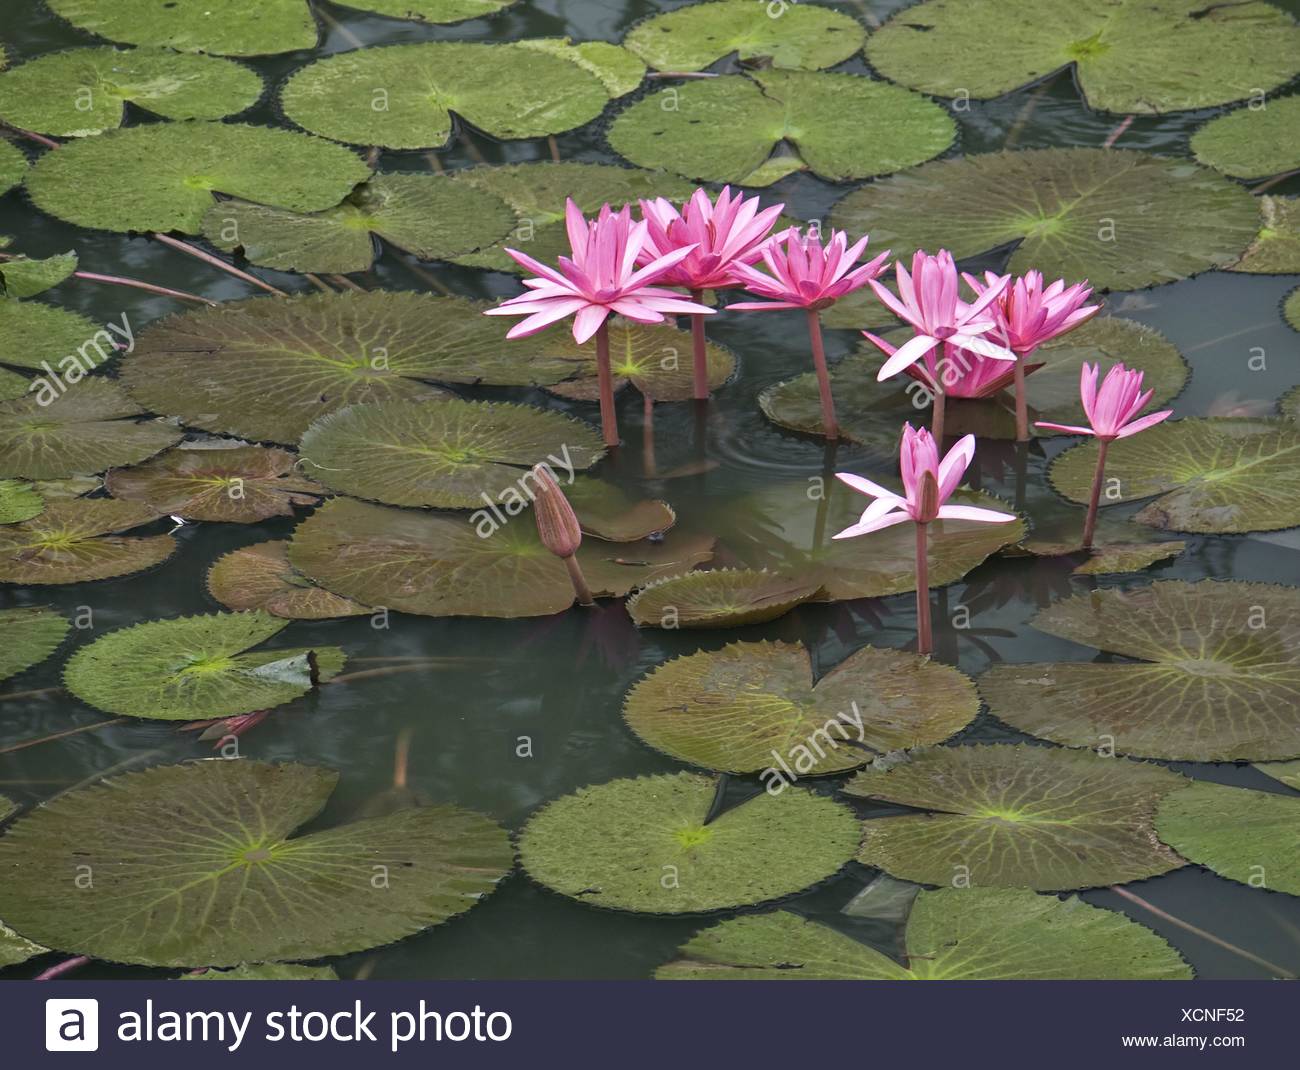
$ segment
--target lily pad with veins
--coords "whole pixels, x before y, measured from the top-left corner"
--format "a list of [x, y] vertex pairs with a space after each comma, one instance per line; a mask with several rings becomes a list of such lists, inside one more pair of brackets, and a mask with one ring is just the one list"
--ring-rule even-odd
[[0, 401], [13, 400], [22, 397], [29, 389], [30, 380], [23, 376], [0, 367]]
[[83, 374], [86, 367], [97, 367], [114, 356], [113, 336], [99, 324], [71, 310], [37, 301], [0, 300], [0, 363], [33, 370], [42, 369], [43, 361], [60, 372], [68, 372], [76, 378]]
[[979, 687], [993, 714], [1019, 730], [1069, 746], [1110, 749], [1135, 756], [1185, 761], [1257, 761], [1300, 757], [1300, 595], [1291, 587], [1205, 580], [1197, 583], [1162, 581], [1129, 591], [1113, 588], [1077, 595], [1039, 613], [1032, 623], [1041, 631], [1134, 660], [995, 665], [979, 679]]
[[1255, 240], [1229, 269], [1236, 272], [1267, 274], [1300, 274], [1300, 198], [1263, 195], [1258, 198], [1261, 211], [1261, 224]]
[[[41, 606], [25, 606], [0, 610], [0, 680], [4, 680], [42, 661], [55, 651], [65, 638], [70, 627], [68, 620], [50, 608]], [[0, 821], [6, 816], [3, 798], [0, 798]]]
[[0, 481], [0, 524], [9, 524], [31, 519], [40, 514], [46, 503], [40, 492], [29, 483], [17, 480], [5, 479]]
[[641, 588], [627, 603], [628, 613], [639, 626], [669, 628], [732, 628], [773, 620], [814, 597], [820, 588], [816, 582], [760, 570], [742, 569], [717, 569], [667, 577]]
[[[78, 267], [78, 257], [74, 250], [41, 259], [22, 257], [0, 261], [0, 295], [12, 299], [22, 299], [34, 296], [47, 290], [69, 278]], [[87, 335], [83, 335], [80, 342], [93, 333], [93, 328]], [[10, 313], [11, 323], [14, 316]]]
[[[47, 939], [64, 951], [109, 961], [158, 966], [237, 966], [248, 961], [310, 960], [388, 944], [459, 915], [492, 892], [513, 862], [507, 833], [485, 816], [448, 805], [418, 807], [294, 836], [295, 830], [317, 817], [337, 785], [336, 771], [299, 764], [271, 764], [240, 759], [204, 761], [152, 768], [59, 796], [14, 824], [0, 840], [0, 862], [8, 876], [0, 892], [0, 912], [26, 937]], [[94, 873], [93, 887], [72, 888], [66, 876], [81, 864]]]
[[363, 615], [373, 612], [370, 608], [316, 586], [293, 567], [287, 556], [288, 540], [257, 543], [228, 552], [216, 561], [208, 571], [207, 586], [209, 593], [226, 608], [237, 611], [259, 609], [281, 618], [314, 620]]
[[1209, 121], [1191, 136], [1190, 147], [1198, 161], [1231, 176], [1248, 179], [1272, 176], [1300, 168], [1300, 97], [1291, 96], [1267, 101], [1237, 109]]
[[104, 499], [72, 499], [48, 500], [42, 513], [30, 520], [0, 527], [0, 582], [33, 585], [79, 583], [116, 577], [150, 568], [167, 559], [177, 547], [171, 534], [144, 536], [122, 534], [159, 518], [154, 510], [136, 503]]
[[858, 768], [880, 754], [941, 742], [971, 723], [980, 708], [974, 684], [958, 670], [904, 651], [865, 646], [815, 681], [810, 654], [802, 645], [779, 642], [734, 642], [717, 651], [704, 651], [664, 662], [636, 684], [625, 698], [624, 718], [635, 733], [654, 748], [695, 766], [736, 773], [759, 773], [766, 783], [784, 781], [788, 766], [796, 776], [824, 775]]

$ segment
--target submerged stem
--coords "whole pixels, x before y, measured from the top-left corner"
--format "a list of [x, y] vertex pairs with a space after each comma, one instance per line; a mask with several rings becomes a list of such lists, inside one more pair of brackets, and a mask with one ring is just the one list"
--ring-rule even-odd
[[604, 444], [608, 447], [619, 446], [619, 438], [614, 398], [608, 329], [608, 320], [601, 324], [596, 333], [596, 352], [602, 433]]
[[834, 406], [824, 348], [819, 313], [810, 307], [806, 312], [813, 357], [819, 389], [824, 434], [828, 439], [835, 440], [839, 439], [839, 429]]
[[657, 465], [655, 451], [654, 422], [654, 398], [648, 393], [643, 392], [643, 471], [646, 478], [657, 478]]
[[166, 245], [203, 261], [233, 276], [258, 287], [274, 295], [284, 297], [288, 295], [283, 291], [249, 273], [242, 270], [216, 256], [188, 243], [159, 232], [153, 232], [152, 237]]
[[79, 270], [72, 273], [74, 277], [86, 280], [134, 288], [159, 295], [177, 299], [201, 303], [214, 307], [218, 306], [218, 302], [205, 297], [149, 283], [131, 278]]
[[1027, 401], [1025, 382], [1025, 359], [1022, 353], [1017, 353], [1014, 366], [1015, 411], [1017, 442], [1025, 442], [1029, 440]]
[[579, 604], [585, 607], [594, 605], [594, 598], [581, 567], [574, 554], [563, 559]]
[[931, 654], [933, 647], [930, 596], [928, 580], [928, 523], [916, 523], [916, 562], [917, 648], [919, 654]]
[[1085, 520], [1082, 543], [1084, 549], [1092, 549], [1101, 489], [1104, 478], [1104, 471], [1109, 440], [1098, 438], [1098, 456], [1091, 489], [1087, 515]]
[[[710, 389], [708, 373], [704, 315], [698, 313], [690, 315], [693, 350], [693, 370], [694, 398], [698, 400], [707, 400], [710, 395]], [[694, 288], [691, 292], [693, 301], [698, 304], [702, 303], [704, 291]]]

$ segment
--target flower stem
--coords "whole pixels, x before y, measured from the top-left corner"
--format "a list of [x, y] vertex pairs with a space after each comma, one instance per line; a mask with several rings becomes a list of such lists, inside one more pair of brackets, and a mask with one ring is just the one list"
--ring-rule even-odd
[[571, 555], [563, 559], [565, 564], [579, 604], [583, 606], [590, 606], [594, 604], [594, 598], [581, 567], [575, 555]]
[[78, 270], [73, 272], [74, 277], [90, 281], [123, 286], [142, 290], [151, 293], [176, 299], [201, 303], [214, 307], [218, 306], [219, 302], [204, 297], [126, 277]]
[[934, 379], [935, 391], [932, 407], [931, 435], [937, 447], [942, 455], [944, 439], [946, 408], [946, 395], [944, 383], [944, 376], [946, 359], [941, 346], [940, 355], [936, 362]]
[[916, 566], [917, 632], [917, 652], [923, 654], [931, 654], [933, 647], [930, 596], [928, 581], [928, 523], [916, 523]]
[[1023, 355], [1017, 352], [1014, 369], [1015, 410], [1017, 441], [1024, 442], [1029, 440], [1027, 405], [1027, 399], [1025, 385], [1025, 359]]
[[654, 421], [654, 401], [652, 396], [648, 393], [643, 392], [643, 471], [646, 478], [655, 478], [657, 474], [657, 468], [655, 452]]
[[[694, 399], [706, 400], [710, 397], [704, 318], [703, 314], [696, 313], [690, 316], [693, 347]], [[692, 292], [692, 298], [697, 304], [703, 301], [703, 291], [695, 288]]]
[[615, 409], [608, 329], [608, 321], [601, 324], [596, 333], [596, 353], [598, 377], [601, 424], [604, 444], [608, 447], [619, 446], [619, 436]]
[[277, 296], [286, 297], [286, 293], [270, 284], [199, 248], [159, 232], [154, 232], [151, 236], [160, 242], [203, 261], [231, 275]]
[[808, 326], [821, 403], [823, 430], [826, 437], [831, 440], [837, 440], [839, 436], [839, 428], [835, 412], [823, 342], [819, 313], [812, 309], [806, 309]]
[[43, 971], [33, 979], [37, 981], [47, 981], [52, 980], [83, 967], [91, 961], [88, 956], [80, 955], [65, 960]]
[[1084, 549], [1092, 549], [1102, 483], [1104, 479], [1104, 470], [1109, 443], [1109, 439], [1098, 439], [1098, 456], [1091, 489], [1087, 515], [1085, 520], [1082, 545]]

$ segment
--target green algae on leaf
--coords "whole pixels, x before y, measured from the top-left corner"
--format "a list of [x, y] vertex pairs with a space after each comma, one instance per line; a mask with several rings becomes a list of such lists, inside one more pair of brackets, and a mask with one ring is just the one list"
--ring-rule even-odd
[[677, 958], [655, 970], [658, 980], [1184, 980], [1193, 977], [1190, 967], [1164, 938], [1120, 913], [1095, 907], [1073, 896], [1065, 900], [1020, 889], [998, 888], [946, 888], [919, 891], [906, 921], [903, 963], [824, 924], [784, 911], [734, 918], [698, 933], [679, 949]]
[[729, 809], [705, 825], [716, 790], [714, 778], [685, 773], [623, 779], [584, 788], [544, 806], [531, 817], [519, 837], [522, 866], [536, 882], [581, 902], [613, 909], [660, 914], [695, 913], [761, 903], [799, 892], [835, 874], [850, 860], [858, 835], [858, 824], [848, 807], [796, 786], [777, 794], [762, 793]]
[[542, 461], [569, 470], [589, 468], [605, 454], [597, 429], [581, 421], [526, 405], [451, 399], [436, 402], [397, 401], [351, 406], [319, 418], [306, 430], [301, 442], [303, 470], [337, 492], [393, 505], [476, 509], [518, 499], [531, 500], [532, 479], [527, 470]]
[[997, 0], [927, 0], [899, 11], [868, 39], [865, 50], [868, 61], [885, 77], [936, 96], [990, 99], [1045, 78], [1070, 65], [1087, 105], [1100, 111], [1145, 115], [1204, 108], [1243, 99], [1288, 82], [1300, 69], [1300, 30], [1291, 16], [1262, 0], [1207, 5], [1203, 0], [1087, 0], [1037, 0], [1030, 16], [1022, 7]]
[[[0, 610], [0, 680], [4, 680], [44, 660], [61, 644], [70, 627], [69, 621], [51, 608], [40, 606], [25, 606]], [[7, 816], [5, 800], [0, 796], [0, 820]]]
[[1198, 781], [1161, 799], [1156, 818], [1156, 829], [1161, 839], [1190, 861], [1207, 867], [1222, 877], [1255, 887], [1300, 896], [1300, 798], [1279, 793], [1257, 791]]
[[0, 295], [12, 299], [23, 299], [37, 295], [67, 279], [78, 268], [78, 255], [73, 251], [45, 258], [32, 260], [24, 256], [0, 262]]
[[[632, 105], [615, 119], [608, 134], [613, 150], [639, 166], [665, 169], [688, 177], [753, 186], [767, 185], [793, 170], [807, 169], [830, 181], [870, 177], [900, 170], [937, 156], [951, 145], [957, 127], [940, 106], [899, 86], [854, 75], [770, 70], [745, 76], [729, 75], [659, 91]], [[766, 167], [775, 147], [785, 141], [792, 145], [799, 155], [781, 168]]]
[[207, 52], [222, 55], [265, 55], [313, 48], [317, 43], [317, 25], [304, 0], [223, 0], [218, 8], [211, 0], [112, 0], [47, 0], [50, 10], [77, 27], [110, 40], [136, 45], [168, 47], [183, 52]]
[[[62, 950], [107, 961], [166, 967], [236, 966], [249, 961], [310, 960], [389, 944], [466, 911], [489, 893], [512, 866], [512, 853], [506, 832], [484, 816], [452, 806], [425, 806], [295, 836], [293, 831], [319, 815], [339, 780], [335, 771], [298, 764], [272, 764], [241, 760], [213, 760], [152, 768], [59, 796], [14, 824], [0, 840], [0, 861], [7, 875], [0, 893], [0, 912], [26, 937], [49, 940]], [[86, 865], [96, 875], [92, 886], [73, 888], [67, 875]]]
[[236, 611], [260, 609], [281, 618], [314, 620], [363, 615], [371, 612], [370, 608], [316, 586], [293, 567], [287, 556], [288, 541], [262, 542], [238, 548], [223, 555], [209, 569], [206, 582], [209, 594], [227, 608]]
[[1252, 195], [1238, 184], [1187, 160], [1157, 157], [1144, 152], [1077, 148], [1050, 148], [943, 159], [862, 187], [843, 198], [831, 213], [831, 226], [856, 234], [870, 233], [874, 247], [891, 248], [894, 255], [908, 260], [916, 249], [949, 248], [958, 260], [1016, 243], [1006, 269], [1017, 274], [1037, 268], [1048, 278], [1088, 279], [1096, 288], [1126, 290], [1175, 281], [1236, 260], [1258, 231], [1258, 210]]
[[79, 583], [116, 577], [147, 569], [167, 559], [177, 548], [172, 535], [136, 536], [121, 534], [159, 518], [153, 510], [135, 503], [104, 499], [49, 500], [40, 515], [22, 523], [0, 526], [0, 582], [30, 585]]
[[903, 762], [858, 773], [843, 789], [848, 795], [911, 807], [928, 812], [867, 820], [858, 860], [902, 879], [945, 887], [958, 877], [971, 886], [1021, 887], [1042, 890], [1080, 889], [1144, 879], [1178, 868], [1184, 861], [1157, 841], [1152, 821], [1157, 800], [1186, 782], [1179, 775], [1161, 767], [1043, 746], [999, 744], [932, 748], [914, 752]]
[[1128, 591], [1112, 588], [1074, 596], [1038, 613], [1033, 626], [1054, 636], [1136, 660], [995, 665], [978, 680], [980, 690], [994, 715], [1021, 731], [1073, 747], [1104, 748], [1135, 756], [1185, 761], [1259, 761], [1300, 757], [1300, 593], [1291, 587], [1209, 580], [1199, 582], [1163, 581]]
[[82, 137], [122, 126], [127, 102], [167, 119], [219, 119], [250, 108], [262, 96], [263, 84], [260, 75], [238, 62], [206, 55], [182, 54], [159, 48], [119, 49], [109, 45], [71, 49], [36, 57], [0, 75], [0, 118], [17, 127], [59, 137]]
[[[98, 367], [112, 358], [115, 352], [113, 336], [83, 315], [70, 310], [36, 301], [0, 300], [0, 363], [36, 370], [48, 364], [73, 383], [86, 374], [86, 369]], [[32, 276], [20, 266], [17, 276], [21, 288]]]
[[1242, 255], [1228, 270], [1237, 272], [1267, 274], [1300, 274], [1300, 198], [1289, 198], [1264, 195], [1258, 198], [1262, 217], [1259, 231], [1255, 239]]
[[333, 967], [311, 967], [295, 965], [261, 963], [253, 964], [244, 963], [228, 969], [206, 969], [202, 972], [189, 972], [176, 979], [184, 981], [331, 981], [340, 980]]
[[1265, 177], [1300, 169], [1300, 96], [1290, 96], [1249, 105], [1213, 119], [1191, 135], [1190, 148], [1199, 162], [1229, 175], [1245, 179]]
[[816, 595], [819, 588], [815, 582], [761, 570], [743, 569], [718, 569], [663, 578], [637, 591], [627, 603], [628, 613], [638, 626], [668, 628], [734, 628], [773, 620]]
[[45, 505], [45, 498], [29, 483], [4, 478], [0, 483], [0, 524], [9, 524], [31, 519], [40, 514]]
[[63, 221], [87, 228], [114, 231], [175, 231], [197, 235], [218, 193], [299, 212], [315, 212], [334, 207], [371, 173], [364, 161], [348, 148], [305, 134], [260, 126], [216, 122], [186, 121], [124, 128], [66, 144], [59, 151], [45, 153], [27, 174], [26, 188], [37, 207]]
[[922, 656], [886, 648], [863, 647], [815, 681], [809, 652], [800, 644], [765, 642], [734, 642], [717, 651], [704, 651], [664, 662], [639, 681], [625, 697], [624, 717], [634, 732], [652, 747], [696, 766], [736, 773], [759, 773], [767, 788], [785, 782], [787, 766], [799, 777], [837, 773], [859, 767], [879, 754], [942, 742], [972, 722], [980, 707], [974, 684], [963, 673]]
[[6, 139], [0, 138], [0, 196], [21, 182], [29, 165], [28, 159], [18, 147]]

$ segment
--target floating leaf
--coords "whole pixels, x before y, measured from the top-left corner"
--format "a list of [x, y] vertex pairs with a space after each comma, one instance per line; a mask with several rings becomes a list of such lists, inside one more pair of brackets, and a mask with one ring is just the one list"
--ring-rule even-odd
[[105, 499], [47, 501], [46, 507], [35, 519], [0, 527], [0, 582], [33, 585], [76, 583], [111, 578], [149, 568], [167, 559], [177, 548], [172, 535], [134, 536], [118, 534], [158, 519], [153, 510], [139, 504]]
[[344, 273], [370, 270], [375, 258], [373, 235], [423, 260], [448, 259], [500, 242], [515, 224], [514, 213], [499, 197], [468, 184], [437, 175], [388, 173], [375, 176], [339, 206], [314, 214], [302, 214], [250, 203], [227, 201], [214, 205], [203, 219], [203, 235], [216, 246], [228, 252], [240, 251], [251, 263], [281, 271]]
[[18, 476], [34, 479], [55, 479], [74, 475], [98, 473], [109, 467], [137, 463], [176, 443], [183, 436], [173, 427], [154, 420], [139, 422], [134, 419], [144, 413], [116, 383], [99, 377], [76, 383], [45, 406], [39, 404], [44, 392], [0, 404], [0, 477]]
[[317, 587], [295, 570], [287, 558], [288, 541], [269, 541], [239, 548], [224, 555], [216, 561], [208, 572], [207, 587], [212, 596], [227, 608], [235, 611], [259, 609], [281, 618], [311, 620], [362, 615], [371, 612], [369, 608]]
[[[400, 939], [463, 912], [492, 891], [513, 862], [507, 834], [486, 817], [451, 806], [421, 807], [294, 837], [292, 831], [319, 815], [339, 779], [334, 771], [295, 764], [274, 765], [244, 760], [212, 760], [154, 768], [59, 796], [14, 824], [0, 841], [0, 862], [7, 876], [0, 893], [0, 911], [25, 936], [50, 940], [63, 950], [105, 960], [157, 966], [236, 966], [244, 962], [313, 959], [367, 949]], [[87, 865], [95, 875], [94, 888], [72, 889], [67, 874]], [[388, 875], [380, 891], [375, 874]]]
[[972, 886], [1024, 887], [1042, 890], [1078, 889], [1142, 879], [1177, 869], [1184, 862], [1157, 841], [1151, 819], [1159, 797], [1185, 783], [1180, 776], [1161, 767], [1047, 747], [1005, 744], [933, 748], [911, 754], [910, 759], [887, 768], [861, 771], [843, 789], [848, 794], [932, 812], [867, 820], [858, 860], [899, 878], [944, 886], [960, 875]]
[[[285, 629], [288, 621], [257, 611], [150, 621], [110, 632], [74, 653], [63, 673], [66, 687], [79, 698], [104, 712], [167, 720], [188, 720], [228, 717], [274, 707], [302, 696], [316, 686], [311, 673], [297, 663], [305, 649], [249, 650]], [[345, 654], [337, 647], [317, 648], [320, 681], [329, 680], [341, 670]]]
[[895, 257], [910, 258], [914, 250], [946, 247], [960, 260], [1016, 242], [1006, 270], [1019, 274], [1037, 268], [1048, 278], [1087, 279], [1098, 288], [1125, 290], [1174, 281], [1235, 261], [1258, 231], [1258, 209], [1248, 191], [1224, 177], [1184, 160], [1158, 157], [1141, 152], [1078, 148], [1054, 148], [961, 157], [937, 161], [858, 189], [840, 201], [832, 212], [831, 225], [854, 234], [870, 233], [874, 247], [891, 249]]
[[1300, 760], [1287, 762], [1256, 763], [1255, 768], [1261, 772], [1300, 792]]
[[448, 24], [491, 15], [514, 4], [517, 0], [347, 0], [337, 6], [375, 13], [397, 19], [404, 19], [441, 24]]
[[[0, 262], [0, 294], [10, 299], [21, 299], [31, 297], [43, 292], [65, 280], [78, 268], [78, 257], [74, 251], [42, 259], [34, 260], [24, 257]], [[5, 321], [0, 318], [0, 326]]]
[[632, 542], [665, 532], [676, 523], [676, 513], [667, 503], [657, 499], [634, 499], [617, 485], [593, 478], [581, 477], [563, 485], [563, 489], [578, 518], [582, 531], [597, 538], [613, 542]]
[[1187, 548], [1184, 541], [1140, 542], [1100, 542], [1090, 548], [1083, 548], [1079, 540], [1055, 543], [1035, 541], [1024, 544], [1024, 548], [1036, 555], [1045, 557], [1079, 555], [1084, 558], [1073, 571], [1073, 575], [1100, 575], [1139, 572], [1157, 563], [1180, 555]]
[[[470, 515], [419, 513], [342, 498], [328, 501], [296, 528], [289, 550], [289, 561], [309, 578], [330, 591], [365, 604], [430, 616], [524, 617], [554, 614], [572, 606], [574, 594], [566, 567], [540, 543], [532, 517], [480, 510]], [[711, 557], [713, 538], [673, 532], [660, 541], [614, 544], [586, 540], [577, 554], [591, 589], [599, 597], [620, 597], [655, 578], [685, 571]]]
[[308, 428], [301, 441], [304, 471], [340, 493], [396, 505], [475, 509], [498, 502], [531, 501], [534, 492], [528, 468], [544, 461], [570, 469], [591, 467], [604, 453], [597, 429], [579, 420], [526, 405], [453, 399], [438, 402], [398, 401], [353, 406], [321, 417]]
[[313, 48], [317, 43], [317, 26], [304, 0], [223, 0], [218, 12], [210, 0], [112, 0], [47, 0], [51, 11], [83, 30], [114, 41], [138, 45], [163, 46], [185, 52], [207, 52], [226, 55], [264, 55]]
[[0, 968], [16, 965], [38, 955], [46, 953], [48, 949], [25, 939], [0, 921]]
[[186, 973], [177, 979], [184, 981], [334, 981], [339, 979], [333, 967], [311, 967], [276, 964], [242, 964], [229, 969], [207, 969], [200, 973]]
[[904, 651], [863, 647], [815, 682], [810, 654], [802, 645], [778, 642], [734, 642], [718, 651], [705, 651], [668, 661], [643, 678], [627, 695], [623, 714], [632, 730], [652, 747], [697, 766], [736, 773], [759, 773], [768, 791], [781, 792], [787, 779], [840, 772], [862, 766], [875, 755], [943, 741], [970, 723], [980, 708], [973, 682], [955, 669]]
[[[1217, 533], [1279, 530], [1300, 524], [1300, 431], [1283, 423], [1205, 418], [1168, 421], [1132, 438], [1113, 441], [1107, 454], [1106, 476], [1114, 491], [1108, 493], [1107, 502], [1132, 501], [1160, 495], [1137, 514], [1136, 519], [1153, 527], [1188, 532]], [[1065, 497], [1082, 504], [1088, 501], [1098, 449], [1091, 439], [1056, 456], [1048, 472], [1052, 483]]]
[[123, 50], [110, 46], [71, 49], [40, 56], [0, 75], [0, 118], [17, 127], [61, 137], [80, 137], [119, 127], [123, 122], [127, 102], [167, 119], [219, 119], [247, 109], [257, 102], [264, 88], [260, 75], [236, 61], [153, 48]]
[[[52, 609], [37, 606], [0, 609], [0, 680], [4, 680], [42, 661], [55, 651], [64, 639], [70, 626], [66, 619]], [[8, 816], [4, 799], [0, 796], [0, 821]]]
[[28, 520], [38, 515], [44, 509], [45, 501], [41, 494], [28, 483], [7, 479], [0, 481], [0, 524], [9, 524]]
[[1289, 587], [1208, 580], [1200, 582], [1163, 581], [1129, 591], [1113, 588], [1077, 595], [1038, 613], [1033, 626], [1049, 634], [1141, 661], [1071, 662], [1059, 664], [996, 665], [980, 678], [980, 688], [994, 715], [1022, 731], [1071, 746], [1093, 748], [1106, 745], [1122, 753], [1173, 760], [1208, 761], [1263, 760], [1300, 757], [1300, 593]]
[[1074, 897], [1064, 900], [1019, 889], [944, 888], [919, 892], [909, 914], [905, 934], [905, 965], [836, 929], [785, 911], [735, 918], [698, 933], [680, 949], [678, 958], [655, 971], [659, 980], [1098, 980], [1180, 980], [1192, 978], [1191, 968], [1163, 938], [1120, 913], [1098, 908]]
[[0, 363], [24, 368], [41, 369], [44, 363], [56, 368], [60, 374], [71, 375], [73, 383], [90, 369], [100, 366], [114, 355], [114, 337], [84, 316], [66, 309], [34, 301], [0, 300]]
[[1155, 823], [1160, 838], [1193, 863], [1204, 865], [1222, 877], [1258, 888], [1262, 887], [1300, 896], [1300, 798], [1279, 793], [1263, 792], [1198, 781], [1161, 799]]
[[7, 140], [0, 138], [0, 196], [21, 182], [28, 167], [28, 160], [21, 150]]
[[939, 96], [990, 99], [1043, 79], [1066, 66], [1073, 66], [1075, 79], [1089, 107], [1122, 114], [1151, 114], [1204, 108], [1246, 98], [1289, 81], [1300, 69], [1300, 31], [1291, 17], [1267, 2], [1250, 2], [1206, 5], [1202, 0], [1154, 0], [1142, 3], [1077, 4], [1074, 0], [1039, 0], [1029, 18], [1023, 9], [994, 0], [927, 0], [897, 13], [869, 38], [865, 49], [868, 60], [884, 77]]
[[34, 203], [45, 212], [77, 226], [114, 231], [176, 231], [197, 235], [217, 193], [301, 212], [321, 211], [336, 205], [371, 172], [359, 156], [344, 147], [293, 131], [230, 123], [187, 121], [130, 127], [66, 144], [59, 151], [45, 153], [28, 174], [26, 187]]
[[[899, 171], [940, 154], [954, 142], [956, 126], [945, 110], [919, 95], [892, 84], [854, 75], [770, 70], [698, 81], [657, 92], [632, 105], [614, 120], [609, 132], [609, 144], [618, 153], [640, 166], [661, 168], [693, 178], [755, 186], [767, 185], [795, 169], [807, 169], [833, 182]], [[799, 157], [777, 169], [764, 168], [775, 146], [783, 142], [793, 145]]]
[[[703, 912], [763, 902], [798, 892], [836, 873], [850, 858], [858, 837], [858, 822], [845, 806], [796, 786], [777, 795], [763, 793], [729, 809], [706, 825], [717, 782], [708, 776], [681, 774], [621, 779], [583, 789], [548, 804], [532, 816], [519, 836], [521, 862], [531, 878], [559, 893], [597, 906], [640, 912], [667, 914]], [[662, 881], [670, 871], [677, 880]]]
[[29, 380], [23, 376], [0, 367], [0, 401], [13, 400], [22, 396], [29, 390]]
[[610, 98], [618, 98], [631, 92], [641, 84], [646, 72], [646, 66], [634, 53], [620, 46], [601, 41], [572, 43], [568, 37], [530, 38], [515, 42], [521, 48], [561, 57], [598, 78]]
[[673, 628], [732, 628], [773, 620], [814, 596], [819, 586], [814, 582], [760, 570], [742, 569], [719, 569], [667, 577], [639, 590], [627, 603], [627, 611], [639, 626]]
[[867, 33], [854, 18], [817, 5], [791, 5], [777, 18], [772, 17], [766, 5], [748, 0], [721, 0], [717, 2], [697, 3], [656, 15], [637, 24], [626, 36], [625, 45], [659, 71], [698, 71], [733, 53], [742, 61], [769, 60], [776, 67], [814, 70], [833, 66], [849, 58], [861, 48]]
[[1296, 330], [1300, 331], [1300, 288], [1296, 288], [1285, 298], [1283, 306], [1283, 316], [1287, 323]]
[[543, 136], [576, 128], [599, 116], [610, 97], [601, 79], [568, 58], [511, 43], [489, 44], [439, 41], [366, 48], [324, 57], [300, 69], [284, 84], [280, 98], [285, 115], [304, 129], [339, 141], [397, 149], [441, 148], [452, 132], [452, 112], [495, 138], [513, 139]]
[[1300, 273], [1300, 198], [1286, 198], [1263, 195], [1259, 197], [1262, 219], [1259, 231], [1253, 243], [1248, 247], [1239, 260], [1230, 267], [1231, 271], [1268, 274], [1287, 274]]
[[1300, 97], [1292, 96], [1249, 105], [1211, 120], [1192, 135], [1190, 147], [1199, 162], [1234, 177], [1250, 179], [1280, 174], [1300, 168]]

